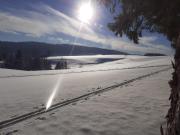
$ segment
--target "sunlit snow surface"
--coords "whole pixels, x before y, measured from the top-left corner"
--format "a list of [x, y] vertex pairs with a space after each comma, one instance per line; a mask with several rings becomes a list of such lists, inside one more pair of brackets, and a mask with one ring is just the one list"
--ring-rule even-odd
[[[19, 131], [15, 134], [24, 134], [28, 135], [35, 134], [65, 134], [86, 135], [84, 134], [111, 135], [155, 135], [159, 135], [159, 127], [164, 121], [164, 117], [167, 111], [168, 105], [169, 90], [168, 81], [171, 77], [171, 70], [158, 74], [133, 83], [123, 87], [116, 88], [116, 89], [77, 103], [48, 113], [26, 121], [1, 131], [0, 132], [5, 133], [11, 132], [15, 130]], [[52, 90], [60, 77], [62, 78], [58, 92], [54, 99], [53, 103], [64, 101], [110, 85], [117, 84], [136, 77], [156, 71], [160, 70], [164, 67], [134, 68], [132, 67], [145, 66], [170, 65], [171, 57], [155, 57], [133, 56], [118, 56], [125, 58], [117, 61], [102, 63], [103, 64], [85, 65], [84, 67], [65, 70], [53, 71], [21, 71], [4, 69], [0, 69], [0, 121], [21, 115], [38, 109], [38, 108], [45, 107], [50, 95], [52, 94]]]

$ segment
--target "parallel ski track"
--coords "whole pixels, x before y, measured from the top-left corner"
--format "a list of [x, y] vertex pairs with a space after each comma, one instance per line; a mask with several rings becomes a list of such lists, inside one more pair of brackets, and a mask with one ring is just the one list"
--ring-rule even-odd
[[37, 110], [20, 116], [3, 121], [0, 122], [0, 129], [6, 128], [10, 126], [14, 125], [21, 122], [34, 117], [40, 115], [54, 110], [71, 104], [77, 102], [81, 100], [84, 100], [90, 97], [94, 96], [98, 94], [112, 90], [118, 87], [123, 86], [125, 85], [141, 79], [157, 74], [161, 72], [166, 71], [170, 69], [172, 69], [172, 67], [169, 67], [153, 72], [128, 80], [121, 83], [109, 86], [105, 88], [99, 89], [99, 90], [88, 93], [75, 98], [71, 99], [61, 102], [57, 103], [53, 105], [52, 105], [47, 111], [45, 107], [43, 107]]

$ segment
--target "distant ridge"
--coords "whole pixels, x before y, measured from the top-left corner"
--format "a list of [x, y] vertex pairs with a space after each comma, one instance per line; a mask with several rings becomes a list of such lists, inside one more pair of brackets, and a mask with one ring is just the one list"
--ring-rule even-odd
[[167, 56], [165, 54], [155, 53], [148, 53], [144, 54], [144, 56]]
[[55, 44], [36, 42], [14, 42], [4, 41], [0, 41], [0, 52], [1, 54], [6, 53], [13, 53], [17, 51], [17, 50], [21, 50], [22, 53], [26, 55], [40, 55], [57, 56], [66, 56], [70, 55], [70, 53], [73, 47], [72, 55], [96, 55], [100, 54], [105, 55], [127, 55], [127, 53], [119, 51], [113, 50], [104, 49], [100, 48], [93, 47], [89, 47], [77, 45], [65, 44]]

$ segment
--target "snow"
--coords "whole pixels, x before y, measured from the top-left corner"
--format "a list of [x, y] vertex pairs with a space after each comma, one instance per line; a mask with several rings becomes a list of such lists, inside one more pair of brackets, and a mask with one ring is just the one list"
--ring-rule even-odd
[[[151, 57], [145, 56], [127, 55], [97, 55], [93, 56], [64, 56], [64, 58], [70, 58], [78, 61], [83, 59], [84, 61], [88, 61], [83, 67], [78, 67], [80, 68], [74, 67], [76, 68], [72, 67], [71, 69], [63, 70], [59, 70], [41, 71], [24, 71], [16, 70], [4, 69], [0, 69], [0, 78], [18, 76], [33, 76], [45, 74], [47, 75], [50, 74], [50, 75], [55, 74], [62, 74], [73, 73], [86, 72], [107, 70], [117, 70], [126, 68], [130, 68], [140, 66], [153, 66], [170, 64], [170, 62], [172, 59], [172, 57], [166, 56], [157, 56]], [[121, 60], [116, 60], [116, 61], [99, 64], [89, 65], [89, 61], [98, 61], [98, 60], [102, 58], [107, 58], [115, 59], [119, 58]], [[51, 59], [55, 59], [56, 57], [52, 57]], [[62, 58], [61, 57], [57, 57], [57, 60], [58, 59]], [[76, 64], [78, 65], [79, 63], [77, 62]]]
[[[127, 86], [117, 88], [111, 91], [100, 94], [102, 95], [92, 97], [88, 100], [80, 101], [76, 104], [59, 109], [41, 116], [36, 117], [23, 122], [3, 130], [2, 133], [9, 133], [17, 130], [17, 134], [24, 134], [28, 135], [35, 134], [70, 134], [76, 135], [87, 134], [108, 135], [123, 134], [127, 135], [136, 134], [140, 135], [141, 134], [154, 135], [159, 134], [159, 127], [162, 122], [167, 111], [168, 105], [169, 88], [168, 83], [171, 77], [171, 70], [169, 70], [159, 74], [134, 82]], [[166, 68], [157, 65], [170, 65], [171, 58], [167, 57], [156, 57], [134, 56], [126, 56], [126, 58], [116, 61], [93, 65], [66, 70], [52, 71], [21, 71], [5, 69], [0, 69], [0, 121], [2, 121], [40, 108], [46, 104], [50, 94], [52, 93], [54, 87], [57, 83], [57, 80], [61, 77], [60, 86], [55, 97], [53, 104], [59, 102], [74, 98], [92, 91], [102, 88], [150, 73]], [[147, 68], [136, 68], [140, 66], [152, 66]]]

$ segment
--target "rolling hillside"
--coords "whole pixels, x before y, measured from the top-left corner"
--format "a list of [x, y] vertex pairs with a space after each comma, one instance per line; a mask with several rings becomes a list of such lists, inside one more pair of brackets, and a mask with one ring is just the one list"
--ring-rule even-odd
[[61, 44], [54, 44], [35, 42], [10, 42], [0, 41], [0, 54], [6, 54], [16, 52], [17, 50], [21, 50], [22, 53], [26, 55], [39, 55], [56, 56], [67, 56], [71, 54], [72, 55], [95, 55], [100, 54], [104, 55], [121, 54], [128, 54], [123, 52], [112, 50], [104, 49], [92, 47], [81, 46], [77, 45]]

